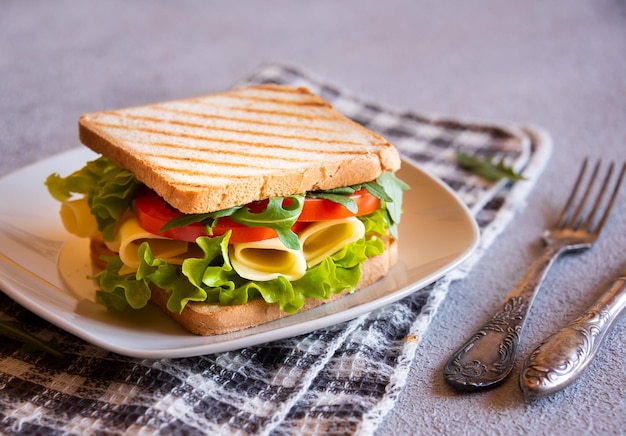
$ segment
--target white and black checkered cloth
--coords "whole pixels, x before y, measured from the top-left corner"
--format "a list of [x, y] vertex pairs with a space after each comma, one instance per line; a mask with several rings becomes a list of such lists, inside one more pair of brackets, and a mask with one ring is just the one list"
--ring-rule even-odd
[[[371, 434], [393, 406], [403, 387], [418, 344], [452, 281], [463, 277], [523, 203], [548, 158], [550, 147], [549, 137], [536, 129], [429, 118], [408, 112], [395, 111], [365, 102], [317, 79], [306, 76], [294, 68], [271, 64], [262, 67], [242, 83], [283, 83], [307, 87], [327, 100], [347, 116], [386, 137], [405, 157], [446, 182], [470, 208], [478, 220], [482, 235], [481, 245], [475, 254], [459, 268], [428, 287], [402, 300], [348, 322], [293, 338], [225, 353], [180, 359], [140, 360], [108, 352], [62, 331], [28, 311], [0, 292], [0, 318], [15, 320], [42, 338], [57, 338], [66, 355], [64, 360], [37, 353], [19, 354], [20, 343], [7, 339], [0, 342], [0, 434], [185, 434]], [[488, 157], [502, 158], [524, 172], [527, 181], [515, 183], [489, 183], [460, 169], [454, 159], [458, 151]]]

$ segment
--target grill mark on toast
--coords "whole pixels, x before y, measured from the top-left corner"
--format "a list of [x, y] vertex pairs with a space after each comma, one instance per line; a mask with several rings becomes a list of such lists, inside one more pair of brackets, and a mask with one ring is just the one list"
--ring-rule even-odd
[[[186, 149], [194, 151], [208, 152], [221, 155], [226, 155], [248, 157], [254, 157], [263, 159], [292, 162], [310, 163], [319, 161], [315, 159], [304, 159], [300, 157], [283, 157], [268, 155], [261, 155], [257, 153], [251, 152], [227, 150], [207, 149], [198, 149], [191, 147], [183, 147]], [[165, 158], [173, 160], [190, 161], [195, 162], [208, 163], [206, 159], [193, 157], [167, 155], [154, 152], [142, 152], [141, 155], [146, 156]], [[153, 143], [153, 145], [158, 146], [178, 149], [182, 147], [176, 144], [164, 143]], [[254, 167], [259, 166], [255, 163], [254, 165], [248, 164], [246, 166]], [[230, 164], [230, 161], [225, 164]], [[214, 163], [212, 160], [210, 163]], [[232, 165], [236, 165], [234, 162]]]
[[[298, 148], [288, 145], [267, 143], [248, 141], [244, 141], [237, 139], [227, 139], [177, 132], [167, 132], [157, 129], [153, 129], [144, 127], [130, 126], [108, 123], [100, 121], [92, 120], [92, 125], [111, 128], [134, 131], [139, 131], [171, 137], [180, 137], [182, 138], [216, 142], [227, 144], [244, 145], [256, 147], [273, 149], [278, 148], [288, 150], [298, 151], [299, 153], [308, 152], [328, 154], [355, 154], [355, 152], [350, 150], [339, 150], [317, 149], [313, 148], [309, 149], [304, 149]], [[345, 145], [354, 145], [354, 143], [347, 143], [339, 142]], [[357, 144], [357, 147], [362, 147], [362, 144]], [[184, 145], [178, 145], [180, 148]]]
[[[203, 178], [222, 179], [226, 178], [224, 174], [216, 172], [212, 173], [204, 171], [196, 171], [191, 169], [187, 169], [176, 167], [170, 167], [162, 165], [162, 168], [171, 174], [171, 173], [182, 174], [193, 177], [202, 176]], [[172, 184], [182, 185], [193, 186], [206, 186], [211, 184], [209, 183], [187, 182], [179, 180], [173, 180]], [[245, 179], [251, 176], [248, 174], [228, 174], [228, 179]]]
[[[160, 162], [159, 167], [164, 172], [171, 175], [178, 174], [182, 174], [193, 177], [200, 177], [204, 179], [230, 179], [234, 178], [239, 179], [246, 179], [250, 178], [250, 173], [248, 172], [244, 174], [236, 174], [230, 173], [225, 175], [223, 171], [219, 171], [211, 172], [204, 169], [200, 170], [196, 170], [191, 168], [180, 167]], [[236, 167], [247, 168], [259, 168], [258, 166], [248, 165], [249, 164], [234, 165], [227, 163], [222, 164], [218, 163], [212, 163], [212, 165], [225, 167], [228, 168]], [[179, 180], [173, 180], [172, 183], [199, 186], [206, 186], [212, 184], [209, 182], [205, 183], [191, 182], [187, 182]], [[268, 170], [273, 170], [273, 168], [262, 168], [264, 173]]]
[[[160, 106], [150, 106], [151, 109], [164, 111], [174, 113], [185, 116], [193, 116], [208, 119], [213, 119], [265, 126], [269, 126], [290, 128], [302, 130], [307, 130], [325, 132], [333, 132], [338, 133], [345, 132], [345, 129], [339, 129], [331, 127], [325, 127], [313, 125], [294, 124], [272, 121], [242, 118], [199, 112], [190, 111], [168, 107]], [[117, 112], [110, 112], [111, 116]], [[128, 114], [120, 114], [120, 115], [128, 116]]]
[[[163, 159], [168, 161], [183, 162], [208, 163], [205, 160], [197, 158], [192, 158], [177, 156], [161, 155], [157, 153], [142, 153], [142, 157], [151, 157]], [[223, 162], [211, 161], [210, 166], [232, 167], [247, 168], [275, 168], [272, 166], [262, 166], [259, 164], [252, 164], [244, 162]], [[168, 170], [187, 173], [189, 170], [184, 168], [180, 168], [175, 166], [169, 166], [159, 163], [160, 167]], [[195, 174], [209, 175], [211, 173], [196, 171], [192, 172]], [[225, 173], [218, 173], [223, 177]], [[228, 175], [230, 178], [231, 174]]]
[[[266, 136], [287, 139], [302, 140], [307, 141], [328, 143], [330, 141], [348, 145], [361, 145], [362, 142], [346, 140], [339, 140], [335, 138], [329, 139], [318, 138], [318, 137], [294, 135], [282, 134], [271, 132], [257, 131], [253, 131], [242, 129], [238, 129], [219, 126], [206, 126], [198, 123], [176, 120], [169, 120], [146, 116], [130, 114], [123, 114], [114, 112], [109, 115], [131, 119], [163, 123], [185, 127], [200, 128], [210, 132], [211, 131], [221, 131], [242, 134], [247, 134], [253, 136]], [[137, 130], [136, 126], [133, 130]]]

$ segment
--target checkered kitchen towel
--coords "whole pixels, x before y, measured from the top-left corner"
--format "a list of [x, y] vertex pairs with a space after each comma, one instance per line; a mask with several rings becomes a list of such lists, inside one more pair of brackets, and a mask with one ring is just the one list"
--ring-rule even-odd
[[[180, 359], [144, 360], [127, 357], [108, 352], [62, 331], [24, 309], [0, 292], [0, 319], [14, 319], [42, 338], [57, 338], [67, 358], [57, 359], [36, 353], [19, 354], [19, 343], [4, 338], [0, 344], [0, 433], [9, 434], [189, 434], [371, 434], [393, 406], [403, 387], [418, 344], [453, 280], [462, 278], [521, 206], [548, 158], [551, 146], [549, 137], [537, 129], [482, 124], [455, 120], [435, 119], [366, 103], [336, 87], [285, 66], [272, 64], [264, 66], [242, 83], [284, 83], [307, 87], [332, 103], [338, 110], [367, 127], [380, 133], [397, 146], [402, 154], [451, 186], [476, 216], [482, 233], [481, 247], [463, 265], [428, 287], [392, 304], [348, 322], [293, 338], [225, 353]], [[454, 161], [458, 151], [486, 157], [501, 158], [523, 172], [528, 180], [518, 183], [489, 183], [460, 169]]]

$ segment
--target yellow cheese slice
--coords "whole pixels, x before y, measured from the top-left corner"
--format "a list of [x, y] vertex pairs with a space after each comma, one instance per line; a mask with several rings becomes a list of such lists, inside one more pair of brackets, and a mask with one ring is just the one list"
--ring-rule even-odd
[[63, 225], [68, 232], [81, 237], [89, 237], [98, 233], [97, 223], [95, 217], [91, 214], [90, 207], [88, 206], [86, 198], [81, 198], [77, 199], [65, 201], [61, 204], [60, 215]]
[[140, 264], [138, 253], [139, 246], [144, 242], [148, 242], [151, 250], [155, 258], [161, 259], [173, 264], [181, 264], [184, 259], [189, 256], [186, 255], [189, 249], [189, 243], [185, 241], [180, 241], [158, 236], [146, 231], [140, 227], [135, 217], [127, 219], [120, 227], [117, 238], [119, 238], [119, 255], [123, 263], [127, 266], [131, 268], [137, 269]]
[[255, 242], [234, 244], [230, 246], [229, 253], [232, 266], [240, 276], [249, 280], [266, 281], [274, 279], [279, 276], [283, 276], [291, 281], [301, 278], [306, 273], [306, 262], [301, 251], [286, 248], [278, 238]]
[[341, 219], [322, 221], [314, 223], [309, 226], [299, 235], [299, 239], [303, 253], [309, 267], [315, 266], [325, 258], [335, 253], [348, 244], [356, 241], [362, 238], [365, 233], [365, 228], [362, 222], [355, 217], [351, 217]]

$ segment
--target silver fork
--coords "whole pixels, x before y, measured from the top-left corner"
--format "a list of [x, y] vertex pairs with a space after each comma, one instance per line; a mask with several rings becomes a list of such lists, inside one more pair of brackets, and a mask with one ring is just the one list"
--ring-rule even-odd
[[576, 200], [589, 162], [585, 159], [570, 195], [554, 227], [543, 232], [542, 237], [546, 245], [540, 256], [531, 264], [525, 274], [508, 295], [496, 313], [462, 346], [452, 355], [443, 367], [444, 378], [452, 386], [461, 390], [472, 391], [496, 386], [509, 376], [514, 365], [522, 331], [535, 296], [553, 262], [563, 253], [590, 248], [598, 237], [607, 220], [616, 198], [626, 170], [626, 162], [624, 163], [603, 213], [596, 223], [595, 216], [602, 206], [602, 201], [608, 187], [614, 167], [612, 162], [590, 209], [587, 213], [585, 206], [589, 198], [599, 172], [601, 161], [597, 162], [581, 199]]

